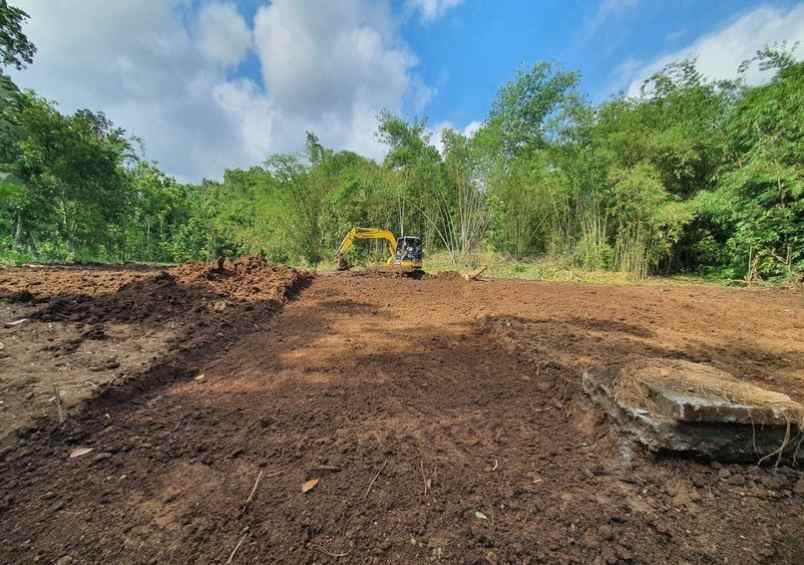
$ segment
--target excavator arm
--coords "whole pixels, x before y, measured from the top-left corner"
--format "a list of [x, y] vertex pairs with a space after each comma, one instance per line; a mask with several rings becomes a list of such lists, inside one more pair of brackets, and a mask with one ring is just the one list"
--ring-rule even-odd
[[389, 257], [386, 263], [391, 264], [395, 257], [397, 249], [397, 240], [393, 233], [384, 229], [355, 227], [349, 231], [342, 241], [338, 249], [336, 256], [340, 267], [343, 268], [345, 263], [344, 256], [351, 248], [355, 240], [360, 239], [384, 239], [388, 242]]

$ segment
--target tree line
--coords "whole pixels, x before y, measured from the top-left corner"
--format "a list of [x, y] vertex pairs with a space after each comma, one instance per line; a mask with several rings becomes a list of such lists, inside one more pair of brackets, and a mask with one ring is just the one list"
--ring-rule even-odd
[[[227, 170], [220, 181], [181, 183], [141, 157], [140, 142], [101, 113], [85, 109], [65, 116], [56, 105], [33, 92], [20, 90], [1, 67], [32, 65], [36, 50], [20, 30], [26, 14], [0, 1], [0, 257], [5, 261], [179, 261], [258, 252], [273, 261], [314, 265], [332, 258], [340, 237], [353, 226], [386, 227], [397, 233], [422, 235], [427, 252], [442, 251], [457, 263], [483, 250], [519, 257], [554, 256], [587, 269], [605, 269], [645, 275], [684, 272], [712, 272], [724, 278], [755, 280], [800, 277], [804, 269], [804, 67], [785, 44], [765, 49], [742, 65], [735, 80], [714, 80], [702, 75], [691, 60], [670, 64], [644, 82], [639, 97], [617, 96], [592, 105], [579, 89], [579, 74], [544, 61], [519, 71], [498, 93], [481, 128], [470, 137], [449, 129], [442, 132], [438, 148], [425, 121], [382, 112], [376, 134], [388, 150], [381, 164], [353, 152], [328, 149], [309, 131], [303, 153], [270, 155], [257, 167]], [[756, 64], [771, 76], [762, 86], [748, 86], [742, 76]]]

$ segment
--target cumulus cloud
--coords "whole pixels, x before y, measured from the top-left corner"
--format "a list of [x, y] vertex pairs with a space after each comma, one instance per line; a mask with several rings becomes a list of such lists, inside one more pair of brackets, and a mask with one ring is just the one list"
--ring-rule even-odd
[[216, 4], [205, 4], [201, 9], [198, 18], [198, 30], [199, 44], [202, 51], [208, 58], [227, 66], [233, 66], [240, 62], [248, 52], [252, 44], [252, 34], [243, 17], [233, 3]]
[[461, 4], [463, 0], [408, 0], [408, 6], [415, 11], [419, 12], [421, 19], [424, 23], [430, 23], [441, 17], [451, 9]]
[[397, 112], [401, 111], [404, 100], [416, 83], [412, 70], [419, 62], [401, 41], [388, 4], [371, 2], [367, 0], [346, 0], [335, 3], [307, 3], [294, 0], [276, 0], [258, 11], [255, 21], [256, 48], [263, 66], [263, 79], [272, 100], [288, 122], [306, 124], [325, 124], [325, 128], [315, 128], [325, 144], [352, 149], [367, 148], [369, 155], [376, 155], [381, 150], [374, 138], [377, 112], [384, 108]]
[[[377, 114], [384, 108], [398, 113], [410, 105], [420, 111], [433, 92], [416, 74], [417, 59], [403, 41], [389, 1], [345, 0], [336, 3], [275, 0], [258, 8], [252, 30], [232, 2], [208, 1], [199, 5], [188, 0], [18, 0], [18, 4], [32, 15], [26, 31], [40, 50], [33, 65], [13, 76], [18, 83], [58, 102], [64, 113], [83, 108], [104, 111], [114, 122], [145, 140], [147, 158], [157, 160], [167, 172], [188, 180], [220, 177], [226, 168], [245, 167], [261, 162], [269, 153], [296, 151], [303, 147], [305, 130], [315, 131], [326, 145], [381, 158], [386, 150], [376, 141]], [[253, 49], [259, 60], [262, 76], [229, 76], [230, 71]]]
[[135, 0], [83, 0], [77, 3], [70, 0], [24, 0], [16, 3], [32, 17], [24, 30], [39, 48], [33, 66], [15, 74], [14, 79], [24, 88], [32, 88], [44, 97], [57, 101], [62, 111], [69, 112], [82, 108], [104, 111], [115, 123], [144, 139], [147, 157], [158, 160], [170, 173], [186, 179], [197, 179], [204, 175], [220, 174], [225, 167], [244, 163], [237, 149], [238, 134], [236, 121], [223, 112], [211, 95], [214, 87], [225, 80], [221, 67], [209, 61], [177, 16], [178, 2], [162, 2]]
[[[629, 75], [623, 84], [628, 84], [627, 92], [628, 96], [637, 96], [644, 80], [670, 63], [684, 59], [697, 59], [697, 69], [708, 77], [715, 79], [728, 79], [736, 77], [740, 63], [754, 56], [757, 50], [778, 41], [786, 40], [790, 43], [800, 42], [804, 45], [804, 5], [799, 5], [788, 10], [766, 7], [761, 7], [743, 15], [713, 33], [703, 36], [687, 47], [665, 55], [645, 64], [635, 66], [632, 60], [627, 67], [627, 74], [620, 69], [621, 75], [625, 74]], [[748, 84], [756, 84], [768, 79], [768, 74], [761, 71], [754, 64], [745, 76]]]

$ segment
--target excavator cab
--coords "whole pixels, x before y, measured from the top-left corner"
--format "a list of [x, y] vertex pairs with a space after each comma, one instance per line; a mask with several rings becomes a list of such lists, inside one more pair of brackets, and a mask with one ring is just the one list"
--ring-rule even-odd
[[421, 270], [423, 255], [421, 240], [418, 236], [402, 236], [397, 239], [397, 246], [394, 261], [394, 265], [404, 270]]

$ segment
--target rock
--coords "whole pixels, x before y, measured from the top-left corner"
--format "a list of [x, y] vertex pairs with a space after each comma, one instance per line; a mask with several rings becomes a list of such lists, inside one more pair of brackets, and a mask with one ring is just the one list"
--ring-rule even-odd
[[[620, 433], [656, 454], [672, 452], [687, 455], [704, 457], [713, 461], [742, 462], [756, 463], [763, 455], [773, 453], [784, 440], [787, 431], [786, 426], [769, 425], [763, 426], [753, 426], [733, 421], [718, 422], [698, 421], [685, 421], [674, 418], [656, 409], [651, 409], [633, 404], [630, 399], [622, 399], [614, 392], [619, 376], [611, 372], [593, 375], [587, 372], [582, 377], [583, 388], [592, 401], [605, 410]], [[794, 449], [793, 445], [782, 457], [789, 460], [792, 456]]]
[[616, 545], [615, 548], [615, 553], [620, 560], [625, 561], [631, 561], [633, 558], [633, 554], [630, 549], [627, 548], [622, 545]]
[[88, 454], [92, 452], [94, 448], [83, 447], [79, 447], [72, 450], [69, 455], [69, 459], [74, 459]]
[[800, 496], [804, 496], [804, 477], [801, 477], [796, 483], [793, 488], [793, 492], [798, 495]]
[[778, 476], [768, 474], [766, 477], [762, 478], [762, 482], [765, 487], [772, 490], [779, 490], [783, 488], [788, 482]]
[[726, 481], [729, 485], [738, 486], [743, 486], [746, 484], [746, 480], [744, 476], [740, 474], [736, 474], [729, 477]]
[[727, 479], [731, 476], [731, 472], [729, 469], [725, 468], [721, 468], [718, 473], [718, 477], [722, 480], [726, 480]]
[[[787, 425], [786, 417], [789, 412], [770, 406], [760, 406], [737, 403], [727, 399], [714, 396], [672, 390], [653, 384], [648, 384], [648, 388], [659, 412], [678, 421], [689, 422], [732, 423], [751, 425], [767, 425], [783, 427]], [[779, 405], [794, 404], [789, 396], [779, 393], [774, 393], [778, 398]], [[754, 386], [758, 394], [769, 394], [769, 392]]]
[[112, 454], [108, 452], [102, 452], [100, 453], [99, 453], [93, 458], [94, 462], [101, 462], [105, 460], [112, 458]]
[[64, 556], [57, 560], [55, 564], [56, 565], [70, 565], [75, 562], [74, 558], [70, 556]]
[[614, 539], [614, 530], [611, 526], [607, 525], [603, 525], [598, 528], [598, 532], [601, 538], [607, 541]]

